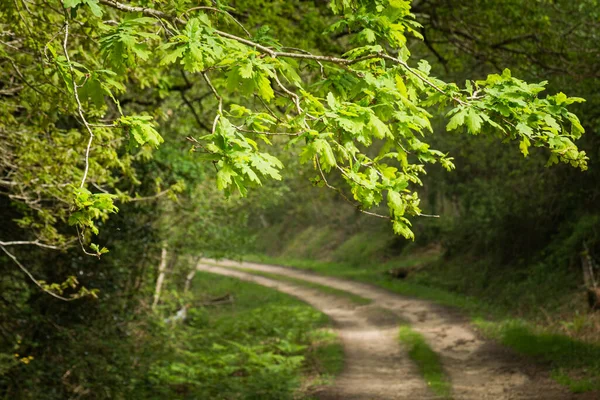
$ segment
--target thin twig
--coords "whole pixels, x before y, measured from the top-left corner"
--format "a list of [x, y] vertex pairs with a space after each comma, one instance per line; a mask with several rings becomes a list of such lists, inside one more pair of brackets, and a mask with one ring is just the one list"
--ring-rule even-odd
[[296, 107], [297, 113], [300, 115], [303, 111], [300, 105], [300, 100], [299, 96], [288, 89], [282, 84], [278, 77], [276, 73], [273, 76], [279, 87], [286, 93], [291, 97]]
[[[445, 91], [429, 80], [412, 68], [404, 61], [398, 58], [389, 55], [384, 53], [379, 53], [380, 57], [394, 62], [400, 65], [423, 82], [432, 88], [441, 93], [445, 95], [449, 95]], [[453, 100], [462, 105], [469, 105], [469, 103], [465, 102], [460, 98], [451, 96]]]
[[[296, 51], [302, 53], [307, 54], [311, 54], [310, 52], [303, 49], [292, 47], [282, 47], [282, 49], [287, 49]], [[322, 77], [325, 77], [324, 67], [321, 61], [317, 60], [316, 61], [320, 68], [320, 72]]]
[[252, 36], [248, 30], [234, 17], [229, 13], [223, 10], [217, 8], [206, 6], [197, 6], [199, 7], [194, 7], [186, 11], [179, 16], [180, 18], [184, 15], [186, 15], [189, 13], [193, 11], [200, 10], [210, 10], [222, 13], [231, 18], [246, 34], [250, 39]]
[[322, 170], [318, 156], [316, 156], [315, 159], [317, 168], [326, 187], [339, 193], [342, 198], [350, 204], [354, 206], [359, 212], [372, 216], [384, 219], [390, 220], [390, 217], [375, 213], [363, 210], [360, 205], [355, 203], [348, 198], [341, 190], [331, 185], [327, 180]]
[[218, 93], [205, 72], [203, 72], [202, 75], [205, 80], [209, 86], [215, 96], [218, 100], [219, 103], [218, 108], [218, 112], [214, 119], [212, 129], [212, 133], [214, 133], [215, 132], [218, 121], [223, 112], [223, 99]]
[[[205, 129], [206, 131], [210, 131], [210, 129], [200, 118], [193, 105], [190, 101], [186, 96], [184, 90], [181, 90], [180, 93], [182, 99], [192, 114], [196, 122], [201, 129]], [[192, 85], [189, 81], [183, 70], [180, 71], [183, 77], [187, 84], [191, 87]]]
[[167, 194], [172, 190], [170, 189], [166, 189], [152, 196], [139, 197], [131, 198], [127, 199], [126, 202], [133, 202], [148, 201], [155, 200]]
[[307, 132], [308, 131], [294, 132], [267, 132], [251, 130], [242, 128], [243, 127], [234, 126], [236, 130], [240, 131], [240, 132], [256, 134], [269, 135], [275, 136], [279, 135], [284, 136], [298, 136], [302, 134]]
[[86, 250], [82, 239], [83, 233], [84, 232], [80, 232], [76, 224], [76, 227], [77, 235], [82, 251], [87, 255], [92, 256], [100, 258], [100, 256], [99, 254], [91, 253]]
[[37, 280], [35, 278], [19, 260], [2, 245], [0, 247], [15, 263], [30, 279], [33, 282], [43, 291], [48, 294], [58, 299], [65, 301], [72, 301], [78, 298], [67, 298], [59, 295], [47, 289]]
[[83, 188], [89, 171], [89, 155], [94, 136], [93, 132], [84, 115], [82, 105], [78, 93], [78, 86], [76, 82], [74, 70], [69, 57], [67, 46], [68, 46], [69, 26], [68, 18], [66, 18], [64, 28], [65, 32], [63, 44], [63, 49], [70, 72], [73, 86], [73, 92], [77, 105], [77, 110], [80, 117], [89, 134], [89, 138], [85, 153], [85, 167], [80, 186], [80, 188]]
[[0, 241], [0, 246], [4, 246], [23, 245], [33, 245], [44, 248], [56, 250], [62, 250], [59, 247], [42, 243], [37, 240], [35, 241], [14, 241], [6, 242]]
[[428, 214], [418, 213], [417, 216], [422, 217], [436, 218], [440, 218], [440, 216], [438, 215]]

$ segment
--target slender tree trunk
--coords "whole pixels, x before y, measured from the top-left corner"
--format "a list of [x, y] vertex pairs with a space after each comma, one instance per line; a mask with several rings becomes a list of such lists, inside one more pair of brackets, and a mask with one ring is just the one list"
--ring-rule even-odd
[[152, 309], [155, 309], [156, 305], [158, 304], [163, 283], [165, 275], [165, 271], [167, 263], [167, 247], [166, 243], [162, 245], [161, 256], [158, 272], [158, 276], [157, 278]]
[[581, 254], [582, 267], [585, 286], [588, 288], [592, 287], [596, 288], [596, 282], [593, 269], [593, 261], [591, 257], [587, 243], [584, 242], [583, 246], [584, 250]]
[[589, 306], [591, 310], [600, 310], [600, 288], [598, 288], [595, 274], [594, 270], [595, 270], [594, 260], [591, 256], [587, 243], [584, 242], [584, 250], [582, 253], [582, 264], [584, 280], [586, 288]]
[[191, 282], [195, 275], [197, 270], [197, 263], [199, 262], [201, 258], [199, 257], [194, 257], [192, 263], [192, 270], [187, 274], [184, 289], [184, 293], [188, 292], [191, 285]]

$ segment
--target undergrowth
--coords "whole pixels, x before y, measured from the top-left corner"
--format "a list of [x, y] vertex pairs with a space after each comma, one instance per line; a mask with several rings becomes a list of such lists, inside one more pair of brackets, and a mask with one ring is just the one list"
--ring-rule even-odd
[[201, 301], [226, 295], [233, 296], [233, 303], [210, 307], [190, 309], [186, 324], [172, 326], [171, 338], [172, 354], [171, 358], [160, 360], [152, 368], [146, 384], [153, 388], [148, 393], [148, 399], [178, 398], [183, 399], [269, 399], [278, 400], [307, 398], [313, 386], [323, 384], [340, 370], [343, 362], [341, 346], [334, 335], [325, 328], [330, 322], [325, 315], [291, 296], [254, 284], [212, 274], [198, 272], [193, 283], [194, 296]]

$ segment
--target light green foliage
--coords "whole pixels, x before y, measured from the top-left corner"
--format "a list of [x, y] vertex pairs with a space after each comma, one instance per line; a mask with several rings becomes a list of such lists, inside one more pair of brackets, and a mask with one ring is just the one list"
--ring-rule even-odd
[[241, 396], [248, 399], [288, 399], [297, 398], [296, 391], [300, 383], [300, 374], [305, 367], [312, 373], [313, 363], [325, 362], [334, 373], [341, 363], [331, 356], [327, 358], [316, 358], [310, 346], [330, 345], [333, 341], [317, 328], [327, 322], [326, 317], [298, 300], [270, 289], [228, 278], [199, 272], [194, 281], [194, 291], [201, 301], [229, 293], [234, 297], [234, 304], [192, 309], [188, 326], [173, 327], [173, 336], [179, 345], [171, 358], [157, 361], [151, 368], [149, 380], [154, 392], [149, 398], [163, 398], [178, 393], [193, 398], [229, 399]]
[[150, 56], [150, 49], [148, 45], [151, 41], [161, 40], [159, 36], [146, 30], [154, 24], [155, 20], [148, 17], [142, 17], [140, 18], [129, 18], [125, 19], [113, 28], [104, 25], [100, 26], [104, 29], [110, 29], [108, 33], [104, 35], [100, 41], [100, 53], [104, 57], [106, 62], [114, 68], [116, 72], [123, 72], [128, 67], [133, 67], [137, 65], [138, 61], [146, 61]]
[[115, 196], [110, 194], [102, 193], [93, 194], [85, 188], [79, 188], [74, 190], [75, 196], [74, 202], [78, 211], [73, 212], [69, 218], [69, 224], [90, 228], [93, 233], [98, 234], [98, 229], [95, 224], [95, 220], [107, 220], [109, 213], [117, 212], [118, 208], [114, 205], [113, 200]]
[[146, 116], [130, 116], [126, 117], [121, 117], [118, 122], [119, 125], [124, 127], [127, 129], [130, 136], [130, 146], [142, 146], [146, 144], [156, 147], [160, 145], [163, 141], [163, 139], [155, 129], [155, 126], [152, 122], [152, 117]]
[[[160, 244], [166, 242], [175, 254], [222, 253], [242, 250], [252, 238], [240, 234], [248, 219], [261, 219], [267, 204], [278, 201], [302, 215], [289, 200], [296, 197], [317, 208], [316, 198], [287, 187], [274, 189], [272, 184], [283, 175], [305, 175], [319, 186], [327, 186], [362, 211], [378, 211], [392, 222], [395, 232], [413, 238], [411, 223], [423, 207], [416, 193], [434, 163], [450, 170], [455, 166], [447, 148], [433, 143], [441, 130], [432, 121], [435, 115], [448, 115], [450, 129], [514, 141], [531, 160], [536, 146], [550, 154], [549, 164], [561, 162], [585, 168], [585, 156], [573, 145], [583, 130], [571, 110], [574, 99], [561, 95], [543, 97], [541, 87], [512, 78], [528, 76], [523, 69], [513, 74], [470, 76], [464, 87], [435, 79], [436, 67], [411, 56], [421, 32], [407, 0], [332, 0], [330, 10], [320, 2], [262, 0], [219, 2], [181, 0], [159, 1], [68, 0], [57, 2], [15, 0], [0, 4], [0, 174], [2, 222], [0, 242], [25, 241], [31, 245], [9, 247], [46, 289], [71, 295], [75, 282], [100, 289], [98, 302], [91, 298], [74, 303], [75, 311], [45, 300], [17, 268], [8, 269], [1, 282], [3, 305], [0, 328], [10, 339], [15, 332], [27, 337], [22, 347], [37, 357], [29, 364], [7, 362], [8, 372], [0, 377], [0, 385], [10, 396], [69, 398], [92, 393], [99, 398], [115, 398], [147, 383], [149, 352], [165, 355], [163, 331], [153, 328], [146, 305], [153, 288]], [[229, 351], [239, 359], [254, 354], [258, 365], [278, 364], [281, 350], [265, 345], [267, 351], [245, 342], [245, 353], [234, 345], [217, 354], [224, 359]], [[184, 382], [196, 370], [183, 363], [178, 371], [154, 370]], [[482, 0], [472, 10], [493, 14], [492, 2]], [[256, 204], [241, 203], [235, 192], [252, 197]], [[547, 27], [549, 18], [536, 14], [536, 24]], [[216, 189], [232, 194], [226, 205]], [[95, 257], [111, 249], [103, 258], [78, 256], [82, 250]], [[168, 266], [181, 273], [175, 256]], [[260, 184], [267, 190], [258, 195], [252, 189]], [[292, 358], [283, 373], [297, 367]], [[13, 345], [2, 343], [2, 355]], [[572, 89], [565, 84], [550, 91]], [[205, 372], [193, 359], [189, 365]], [[589, 66], [584, 76], [595, 76]], [[1, 262], [13, 262], [2, 253]], [[537, 47], [525, 53], [537, 55]]]
[[[408, 217], [421, 214], [415, 186], [419, 186], [427, 164], [439, 163], [447, 169], [453, 169], [452, 157], [429, 146], [425, 134], [431, 131], [431, 112], [444, 112], [451, 117], [447, 127], [450, 131], [464, 125], [471, 134], [494, 132], [505, 140], [518, 140], [522, 154], [528, 155], [530, 146], [545, 147], [550, 151], [549, 164], [563, 162], [585, 169], [587, 157], [573, 143], [584, 132], [576, 116], [567, 110], [568, 105], [579, 100], [561, 94], [540, 98], [543, 84], [528, 84], [511, 76], [509, 71], [467, 84], [465, 90], [431, 76], [431, 67], [423, 60], [412, 65], [406, 36], [421, 37], [408, 1], [333, 1], [330, 8], [337, 14], [330, 32], [349, 32], [351, 46], [341, 56], [322, 56], [301, 50], [287, 49], [264, 28], [255, 34], [241, 30], [225, 6], [216, 11], [209, 8], [191, 9], [186, 1], [166, 3], [152, 2], [143, 5], [71, 0], [62, 4], [71, 11], [63, 14], [42, 3], [31, 5], [32, 13], [24, 13], [9, 5], [2, 17], [18, 20], [17, 34], [30, 40], [2, 50], [5, 58], [22, 65], [35, 65], [42, 59], [45, 68], [17, 69], [24, 79], [48, 82], [38, 88], [27, 84], [16, 92], [19, 105], [37, 109], [44, 118], [25, 120], [9, 106], [1, 115], [6, 128], [21, 124], [32, 136], [37, 126], [46, 126], [52, 136], [61, 137], [73, 129], [80, 135], [70, 147], [70, 159], [62, 168], [76, 177], [82, 175], [81, 168], [90, 163], [89, 182], [101, 183], [109, 194], [117, 191], [115, 167], [122, 169], [136, 183], [135, 174], [128, 168], [131, 158], [118, 152], [127, 137], [130, 147], [142, 146], [135, 156], [145, 160], [153, 156], [146, 146], [157, 147], [163, 140], [157, 123], [169, 117], [161, 111], [152, 116], [134, 109], [124, 113], [119, 96], [153, 87], [161, 88], [160, 97], [176, 86], [176, 74], [171, 70], [182, 68], [187, 87], [203, 80], [216, 101], [216, 117], [201, 127], [211, 129], [207, 134], [189, 134], [198, 158], [211, 160], [217, 169], [217, 186], [229, 194], [233, 188], [245, 196], [251, 186], [263, 184], [264, 179], [280, 179], [281, 162], [265, 149], [273, 143], [269, 137], [278, 135], [292, 137], [289, 144], [301, 147], [301, 161], [309, 162], [317, 169], [316, 180], [331, 186], [326, 181], [341, 175], [350, 191], [349, 200], [363, 211], [387, 201], [394, 231], [407, 238], [414, 237]], [[50, 231], [70, 212], [47, 207], [33, 210], [31, 218], [46, 220], [41, 224], [32, 219], [25, 224], [44, 234], [47, 240], [62, 240]], [[81, 203], [76, 203], [73, 212], [85, 212], [69, 220], [91, 228], [93, 218], [102, 218], [109, 209], [95, 214], [79, 209]], [[66, 176], [51, 173], [53, 187], [69, 182]], [[14, 184], [25, 190], [26, 198], [32, 194], [21, 177]], [[28, 156], [15, 154], [17, 165]], [[13, 76], [15, 68], [7, 68], [3, 74]], [[398, 56], [388, 54], [385, 48], [394, 48]], [[88, 156], [86, 143], [89, 136], [91, 152]], [[64, 120], [70, 114], [78, 123]], [[380, 149], [374, 156], [371, 147]]]

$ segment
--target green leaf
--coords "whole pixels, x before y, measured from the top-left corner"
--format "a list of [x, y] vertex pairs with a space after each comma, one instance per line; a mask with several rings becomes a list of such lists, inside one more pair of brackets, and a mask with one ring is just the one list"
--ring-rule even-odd
[[320, 156], [320, 161], [322, 166], [325, 171], [329, 171], [333, 167], [337, 165], [336, 159], [332, 149], [330, 145], [326, 140], [322, 139], [316, 139], [314, 143], [314, 147]]
[[529, 154], [528, 149], [530, 145], [530, 141], [525, 135], [522, 140], [520, 142], [519, 147], [522, 153], [526, 158]]
[[99, 0], [64, 0], [63, 4], [64, 8], [74, 8], [81, 4], [85, 4], [89, 6], [92, 13], [97, 17], [102, 17], [103, 12], [99, 5]]
[[533, 134], [533, 129], [527, 125], [521, 122], [516, 125], [516, 128], [518, 132], [527, 137], [531, 137]]
[[371, 132], [376, 138], [381, 139], [385, 138], [387, 135], [391, 136], [391, 133], [387, 125], [376, 116], [372, 114], [369, 121], [369, 127], [371, 128]]
[[141, 146], [149, 143], [152, 147], [157, 147], [164, 141], [162, 137], [154, 128], [155, 125], [150, 116], [128, 116], [126, 117], [121, 117], [118, 121], [119, 124], [124, 127], [128, 127], [131, 137], [136, 144]]
[[404, 237], [407, 239], [414, 240], [414, 234], [410, 228], [407, 220], [403, 219], [405, 221], [395, 220], [393, 222], [393, 228], [395, 233]]
[[447, 132], [448, 131], [454, 130], [456, 129], [464, 124], [465, 118], [467, 115], [467, 110], [463, 109], [460, 109], [459, 111], [454, 114], [448, 123], [446, 127]]
[[333, 110], [337, 108], [337, 104], [336, 100], [334, 96], [331, 92], [328, 92], [326, 98], [328, 106]]
[[389, 190], [387, 194], [388, 206], [390, 210], [391, 215], [396, 217], [400, 217], [404, 215], [406, 206], [402, 199], [401, 194], [393, 190]]
[[470, 133], [473, 134], [477, 134], [481, 131], [482, 123], [483, 122], [481, 117], [477, 111], [473, 108], [470, 108], [468, 113], [466, 116], [466, 124]]
[[183, 56], [188, 47], [184, 46], [180, 46], [165, 55], [162, 59], [160, 63], [160, 65], [166, 65], [174, 63], [178, 58]]
[[269, 79], [263, 74], [258, 74], [255, 78], [256, 85], [257, 91], [259, 96], [265, 100], [266, 102], [270, 102], [274, 97], [274, 92], [271, 86]]
[[95, 16], [100, 18], [103, 14], [102, 9], [100, 8], [98, 0], [85, 0], [86, 4], [90, 7], [90, 9]]
[[219, 190], [224, 190], [230, 186], [232, 182], [232, 177], [239, 175], [233, 170], [229, 164], [224, 164], [222, 168], [218, 170], [217, 177], [217, 186]]
[[376, 38], [376, 35], [374, 31], [370, 29], [366, 28], [361, 31], [360, 35], [366, 42], [371, 43], [375, 42]]
[[65, 8], [71, 8], [75, 7], [83, 2], [83, 0], [63, 0], [64, 9]]
[[253, 74], [253, 66], [251, 62], [247, 61], [240, 65], [239, 72], [240, 76], [245, 79], [249, 79], [252, 78]]

